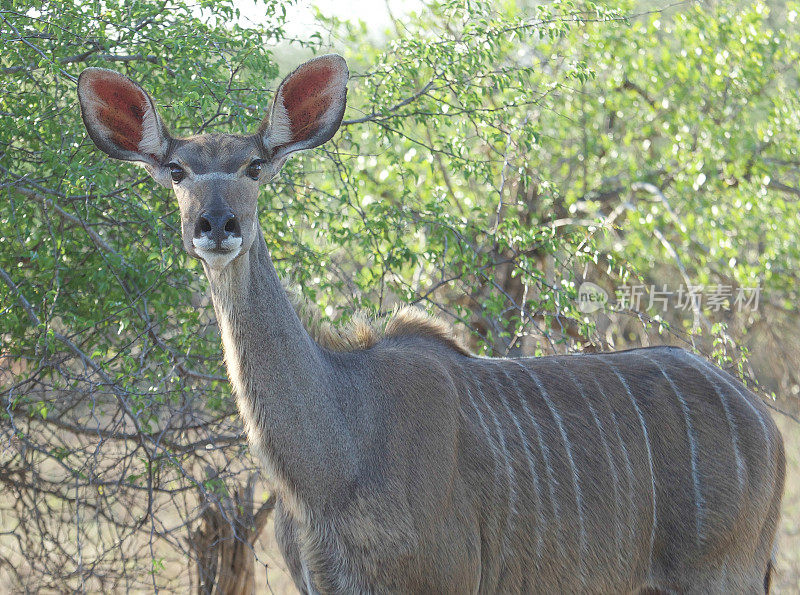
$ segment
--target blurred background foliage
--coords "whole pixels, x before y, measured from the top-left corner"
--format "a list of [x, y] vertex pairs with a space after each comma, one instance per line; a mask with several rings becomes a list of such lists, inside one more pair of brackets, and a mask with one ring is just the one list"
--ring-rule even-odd
[[[724, 1], [667, 5], [650, 2], [426, 2], [416, 13], [397, 15], [379, 36], [362, 21], [320, 16], [301, 40], [286, 32], [293, 4], [260, 0], [258, 22], [247, 21], [231, 0], [139, 2], [62, 0], [37, 4], [0, 0], [0, 429], [0, 582], [21, 590], [205, 590], [223, 580], [224, 555], [234, 556], [242, 571], [281, 586], [280, 567], [264, 531], [272, 501], [259, 489], [222, 366], [221, 349], [201, 267], [181, 250], [177, 204], [135, 166], [110, 161], [94, 148], [80, 121], [75, 78], [87, 65], [117, 69], [146, 86], [173, 134], [254, 131], [281, 76], [312, 54], [336, 50], [348, 59], [352, 75], [341, 133], [321, 149], [292, 159], [263, 194], [261, 221], [277, 267], [332, 322], [346, 321], [357, 309], [385, 315], [398, 303], [414, 303], [450, 321], [474, 351], [488, 355], [538, 355], [670, 343], [697, 350], [760, 388], [773, 406], [797, 418], [800, 377], [798, 302], [800, 166], [800, 8], [797, 4]], [[800, 496], [790, 480], [783, 530], [787, 549], [778, 586], [797, 586]], [[578, 291], [589, 280], [611, 296], [605, 309], [582, 312]], [[679, 288], [700, 287], [705, 303], [677, 308]], [[789, 444], [790, 464], [797, 465], [795, 423], [778, 413]], [[615, 294], [633, 286], [645, 289], [639, 304], [621, 304]], [[736, 295], [757, 287], [759, 303], [740, 308]], [[233, 542], [246, 545], [236, 553], [220, 551]], [[671, 290], [668, 309], [655, 297]], [[711, 294], [721, 297], [721, 308], [708, 305]]]

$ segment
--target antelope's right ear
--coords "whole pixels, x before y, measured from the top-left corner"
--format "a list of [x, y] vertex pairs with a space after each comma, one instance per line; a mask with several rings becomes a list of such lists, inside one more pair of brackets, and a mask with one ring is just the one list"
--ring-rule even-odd
[[150, 96], [137, 84], [118, 72], [99, 68], [86, 68], [78, 78], [78, 94], [83, 122], [90, 137], [98, 148], [113, 158], [135, 162], [144, 166], [153, 177], [162, 184], [170, 185], [168, 171], [164, 181], [165, 160], [169, 149], [171, 138], [157, 112]]

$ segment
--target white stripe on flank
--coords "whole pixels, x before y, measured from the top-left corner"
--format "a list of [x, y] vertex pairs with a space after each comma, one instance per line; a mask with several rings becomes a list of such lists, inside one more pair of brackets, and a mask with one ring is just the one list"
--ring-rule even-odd
[[730, 431], [734, 455], [736, 462], [738, 484], [741, 494], [744, 494], [745, 487], [744, 464], [741, 455], [737, 428], [733, 416], [726, 398], [719, 384], [704, 370], [700, 367], [694, 365], [691, 361], [693, 359], [688, 353], [689, 366], [700, 373], [712, 386], [723, 408]]
[[[502, 456], [508, 481], [508, 492], [509, 512], [506, 518], [506, 526], [503, 535], [504, 546], [508, 549], [508, 529], [511, 523], [511, 517], [516, 513], [515, 500], [516, 494], [513, 488], [513, 469], [500, 425], [490, 405], [483, 394], [480, 381], [477, 377], [473, 376], [480, 397], [493, 421], [497, 434], [497, 440], [502, 451]], [[469, 387], [469, 382], [465, 382], [469, 399], [479, 418], [480, 424], [486, 435], [492, 450], [493, 458], [495, 462], [495, 477], [497, 480], [501, 455], [491, 437], [491, 432], [487, 423], [477, 404]], [[465, 372], [465, 368], [460, 366], [461, 372]]]
[[494, 411], [485, 396], [482, 389], [483, 383], [476, 377], [480, 398], [484, 402], [496, 428], [498, 438], [505, 461], [508, 479], [509, 495], [509, 514], [507, 518], [506, 529], [503, 538], [507, 540], [508, 531], [511, 525], [511, 521], [512, 517], [517, 515], [516, 503], [517, 499], [517, 494], [514, 486], [516, 482], [513, 467], [512, 458], [508, 449], [502, 427]]
[[570, 443], [560, 415], [548, 395], [545, 388], [533, 371], [527, 368], [517, 361], [511, 360], [526, 372], [536, 385], [551, 414], [556, 422], [565, 447], [566, 454], [569, 461], [572, 474], [572, 480], [578, 513], [579, 533], [579, 553], [580, 575], [581, 584], [584, 584], [585, 577], [584, 566], [584, 554], [586, 550], [586, 541], [582, 497], [577, 469], [574, 460]]
[[[542, 503], [540, 487], [533, 460], [526, 436], [516, 415], [510, 407], [502, 391], [497, 391], [500, 392], [502, 402], [508, 414], [515, 426], [523, 445], [531, 476], [534, 488], [536, 513], [537, 517], [538, 525], [535, 529], [537, 541], [537, 555], [541, 555], [542, 539], [542, 532], [545, 527], [545, 521], [542, 510]], [[503, 368], [501, 363], [500, 370], [507, 380], [513, 384], [517, 395], [520, 401], [524, 401], [524, 395], [521, 393], [517, 384]]]
[[484, 434], [486, 434], [486, 440], [489, 444], [489, 448], [492, 452], [492, 460], [494, 463], [494, 471], [495, 483], [499, 477], [500, 463], [500, 453], [497, 449], [497, 447], [484, 417], [469, 388], [469, 383], [465, 381], [464, 386], [467, 390], [467, 396], [472, 407], [478, 415], [478, 421]]
[[637, 352], [639, 356], [651, 362], [668, 382], [680, 405], [685, 420], [689, 447], [695, 509], [696, 540], [699, 546], [703, 540], [703, 528], [705, 516], [705, 503], [702, 493], [699, 475], [699, 455], [697, 447], [695, 434], [691, 420], [689, 407], [680, 390], [666, 372], [660, 363], [643, 353]]
[[[556, 541], [557, 545], [562, 556], [565, 556], [564, 541], [560, 536], [562, 535], [562, 526], [559, 508], [555, 490], [557, 483], [550, 462], [550, 455], [548, 447], [544, 441], [541, 429], [535, 417], [530, 410], [527, 401], [519, 384], [514, 382], [523, 398], [521, 398], [523, 409], [531, 424], [536, 436], [545, 466], [547, 484], [553, 511], [557, 534], [559, 536]], [[506, 361], [515, 361], [513, 360], [503, 360]]]
[[772, 462], [773, 458], [772, 453], [774, 448], [770, 439], [770, 434], [762, 415], [750, 401], [747, 395], [743, 392], [741, 387], [737, 383], [732, 381], [724, 375], [722, 371], [705, 360], [698, 358], [715, 376], [734, 389], [742, 398], [742, 399], [756, 416], [762, 429], [765, 443], [767, 447], [768, 457]]
[[727, 585], [728, 569], [727, 556], [724, 556], [721, 567], [720, 576], [720, 580], [718, 588], [720, 593], [729, 592], [732, 590]]
[[650, 558], [649, 556], [650, 567], [652, 567], [653, 552], [657, 522], [656, 497], [656, 492], [654, 472], [652, 453], [646, 424], [640, 409], [627, 383], [623, 377], [613, 364], [605, 358], [602, 360], [608, 365], [624, 387], [637, 414], [643, 434], [645, 444], [648, 457], [648, 462], [651, 479], [652, 511], [652, 524], [650, 542]]
[[585, 394], [582, 383], [580, 383], [576, 375], [562, 362], [559, 363], [575, 385], [582, 399], [589, 409], [595, 425], [598, 430], [611, 473], [612, 477], [612, 483], [614, 494], [614, 503], [615, 515], [614, 522], [616, 551], [623, 552], [621, 541], [621, 525], [618, 521], [620, 516], [619, 480], [610, 446], [606, 438], [604, 429], [597, 413], [589, 398]]
[[611, 420], [613, 425], [616, 438], [624, 457], [627, 478], [628, 514], [629, 521], [628, 525], [630, 538], [629, 551], [632, 551], [635, 534], [636, 524], [632, 517], [635, 517], [636, 511], [634, 504], [634, 475], [633, 468], [628, 451], [622, 438], [613, 404], [609, 400], [598, 380], [594, 375], [589, 377], [595, 385], [600, 396], [608, 403]]
[[[491, 452], [494, 465], [494, 476], [495, 480], [494, 487], [498, 486], [499, 470], [499, 462], [500, 454], [494, 440], [491, 435], [490, 429], [486, 423], [483, 415], [476, 403], [469, 386], [469, 382], [465, 381], [464, 385], [466, 389], [468, 398], [472, 407], [475, 411], [478, 417], [479, 424], [485, 435]], [[463, 374], [463, 368], [461, 368], [462, 372]]]

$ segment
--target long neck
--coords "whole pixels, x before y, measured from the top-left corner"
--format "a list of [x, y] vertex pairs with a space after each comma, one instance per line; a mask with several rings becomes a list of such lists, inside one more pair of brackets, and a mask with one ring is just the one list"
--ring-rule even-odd
[[342, 468], [352, 467], [352, 457], [347, 456], [348, 432], [332, 387], [335, 374], [326, 353], [312, 339], [303, 326], [285, 292], [269, 256], [260, 228], [251, 249], [219, 272], [206, 267], [222, 338], [228, 372], [251, 443], [275, 489], [307, 503], [319, 498], [330, 497], [347, 478]]

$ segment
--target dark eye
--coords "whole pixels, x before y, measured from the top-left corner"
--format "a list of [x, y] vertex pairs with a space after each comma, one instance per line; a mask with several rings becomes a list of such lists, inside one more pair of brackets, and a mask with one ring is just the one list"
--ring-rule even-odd
[[247, 176], [254, 180], [258, 180], [263, 166], [263, 161], [256, 160], [251, 163], [247, 168], [246, 173]]
[[183, 168], [178, 165], [179, 164], [174, 163], [170, 163], [168, 166], [170, 170], [170, 172], [172, 179], [175, 183], [178, 183], [185, 178], [186, 174]]
[[178, 165], [174, 163], [170, 163], [168, 166], [170, 170], [170, 172], [172, 179], [175, 183], [178, 183], [185, 178], [185, 171]]

